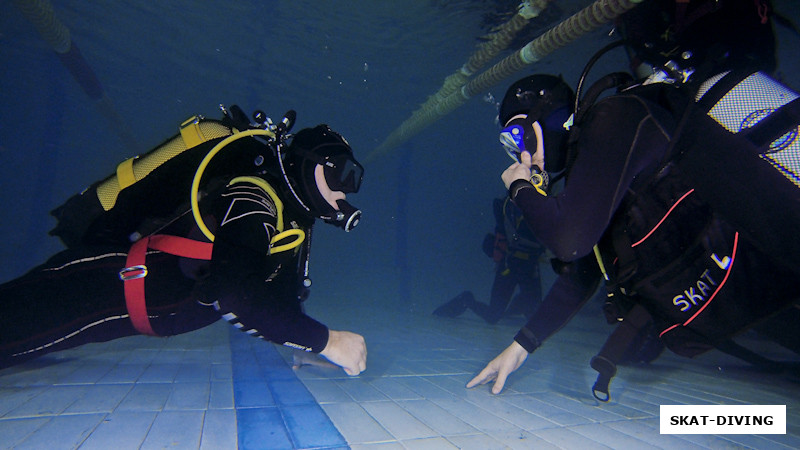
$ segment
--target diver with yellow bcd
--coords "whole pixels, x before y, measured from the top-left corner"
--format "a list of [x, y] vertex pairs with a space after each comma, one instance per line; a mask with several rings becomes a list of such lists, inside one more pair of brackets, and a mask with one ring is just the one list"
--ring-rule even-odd
[[196, 330], [223, 318], [243, 332], [310, 354], [319, 354], [354, 376], [366, 368], [366, 347], [362, 336], [348, 331], [331, 330], [303, 312], [311, 281], [308, 275], [311, 231], [317, 218], [349, 231], [358, 224], [362, 212], [345, 201], [347, 194], [358, 193], [364, 174], [347, 141], [325, 124], [290, 134], [296, 115], [290, 110], [277, 125], [258, 110], [250, 121], [239, 107], [232, 106], [220, 121], [194, 116], [181, 125], [180, 132], [147, 154], [124, 161], [111, 176], [92, 185], [52, 212], [59, 222], [51, 234], [59, 237], [68, 248], [16, 280], [0, 285], [5, 310], [0, 328], [0, 367], [10, 366], [51, 352], [137, 334], [169, 336]]

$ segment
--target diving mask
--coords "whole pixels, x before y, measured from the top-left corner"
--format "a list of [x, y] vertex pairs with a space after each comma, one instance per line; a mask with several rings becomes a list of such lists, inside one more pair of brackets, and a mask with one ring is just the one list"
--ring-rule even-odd
[[323, 169], [327, 183], [332, 190], [346, 193], [358, 193], [363, 179], [364, 167], [349, 154], [340, 154], [338, 155], [324, 157], [322, 162], [319, 162]]
[[499, 139], [506, 153], [516, 162], [521, 162], [520, 155], [523, 151], [528, 151], [532, 156], [537, 150], [538, 144], [536, 134], [533, 130], [534, 121], [527, 116], [520, 115], [509, 121], [507, 126], [500, 131]]
[[[521, 162], [521, 153], [527, 151], [532, 155], [537, 151], [538, 143], [536, 134], [533, 130], [533, 125], [536, 121], [531, 121], [526, 117], [520, 117], [510, 121], [508, 125], [500, 131], [499, 139], [506, 153], [516, 162]], [[549, 186], [549, 174], [545, 171], [540, 169], [536, 164], [531, 167], [531, 176], [530, 181], [538, 191], [544, 195]], [[532, 131], [525, 134], [526, 127]]]
[[514, 160], [518, 162], [520, 161], [520, 155], [522, 151], [525, 151], [525, 147], [523, 138], [524, 134], [523, 127], [517, 124], [513, 124], [506, 127], [502, 130], [499, 136], [500, 143], [507, 154]]
[[[314, 152], [310, 152], [300, 148], [293, 150], [299, 153], [305, 158], [322, 166], [325, 180], [332, 191], [340, 191], [346, 194], [351, 193], [357, 193], [363, 180], [364, 168], [353, 156], [351, 152], [343, 151], [326, 156], [322, 156]], [[334, 146], [338, 144], [323, 144], [314, 150], [319, 150], [327, 146]]]

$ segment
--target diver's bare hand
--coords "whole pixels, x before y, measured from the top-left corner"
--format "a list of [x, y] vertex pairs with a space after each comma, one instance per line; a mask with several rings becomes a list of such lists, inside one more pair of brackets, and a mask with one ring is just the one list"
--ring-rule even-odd
[[502, 390], [508, 376], [522, 365], [528, 356], [528, 352], [518, 343], [515, 341], [495, 358], [474, 378], [466, 385], [466, 388], [471, 388], [477, 385], [482, 385], [495, 380], [492, 390], [492, 394], [499, 394]]
[[366, 369], [367, 350], [364, 338], [358, 334], [346, 331], [329, 330], [329, 336], [327, 345], [320, 354], [333, 363], [343, 368], [346, 373], [351, 376], [356, 376]]
[[513, 182], [519, 179], [526, 180], [530, 180], [531, 176], [532, 156], [527, 151], [523, 151], [520, 155], [521, 162], [516, 162], [511, 165], [502, 173], [501, 178], [507, 190]]

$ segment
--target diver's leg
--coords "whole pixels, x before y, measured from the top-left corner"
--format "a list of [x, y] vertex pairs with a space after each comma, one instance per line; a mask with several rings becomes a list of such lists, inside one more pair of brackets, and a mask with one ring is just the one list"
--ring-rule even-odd
[[[75, 347], [92, 342], [102, 342], [137, 334], [128, 313], [124, 291], [124, 283], [119, 276], [120, 270], [128, 265], [126, 249], [90, 247], [65, 250], [21, 277], [0, 285], [0, 368], [16, 364], [52, 352]], [[181, 268], [178, 257], [160, 252], [151, 252], [147, 257], [146, 264], [148, 271], [145, 281], [147, 312], [153, 330], [160, 336], [168, 336], [199, 329], [219, 319], [219, 314], [212, 307], [201, 305], [193, 296], [195, 280], [186, 277]]]
[[497, 323], [506, 311], [516, 287], [516, 282], [504, 265], [498, 264], [491, 290], [491, 295], [489, 304], [488, 305], [475, 301], [470, 307], [473, 311], [481, 317], [487, 322], [492, 324]]
[[93, 342], [105, 341], [136, 333], [127, 315], [121, 282], [118, 276], [119, 270], [125, 266], [126, 253], [110, 249], [92, 252], [87, 249], [63, 251], [21, 277], [0, 285], [0, 367], [6, 367], [51, 352]]
[[519, 291], [512, 301], [508, 309], [509, 314], [516, 313], [521, 313], [527, 318], [531, 318], [542, 302], [542, 290], [539, 264], [537, 259], [533, 260], [518, 260], [510, 265], [512, 272], [512, 276], [516, 281], [519, 287]]
[[475, 302], [473, 294], [469, 291], [464, 291], [452, 299], [438, 307], [433, 312], [433, 314], [442, 317], [457, 317], [466, 311], [469, 305]]

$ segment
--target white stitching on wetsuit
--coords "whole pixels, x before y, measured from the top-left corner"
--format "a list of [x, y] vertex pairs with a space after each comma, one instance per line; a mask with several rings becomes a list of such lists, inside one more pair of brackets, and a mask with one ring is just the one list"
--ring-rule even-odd
[[83, 258], [69, 262], [57, 267], [47, 268], [42, 271], [54, 271], [61, 270], [72, 265], [87, 262], [94, 261], [107, 258], [125, 256], [128, 254], [126, 253], [106, 253], [108, 254], [98, 255], [93, 257]]
[[[129, 314], [113, 316], [98, 320], [55, 340], [32, 349], [27, 350], [13, 354], [12, 357], [16, 357], [41, 351], [65, 341], [93, 327], [107, 322], [124, 319], [129, 319]], [[43, 269], [43, 271], [58, 271], [76, 264], [89, 262], [116, 257], [125, 257], [128, 253], [115, 252], [74, 260], [66, 263], [61, 266]], [[149, 316], [151, 319], [159, 316]]]
[[[221, 195], [221, 197], [234, 197], [228, 207], [220, 223], [220, 227], [240, 219], [253, 215], [264, 215], [273, 218], [277, 217], [277, 210], [275, 204], [265, 191], [259, 187], [238, 186]], [[266, 221], [263, 224], [268, 237], [274, 235], [277, 231], [274, 225]], [[243, 202], [252, 202], [257, 204], [261, 208], [255, 209], [246, 206], [238, 207]]]
[[102, 319], [87, 325], [67, 335], [38, 347], [21, 352], [13, 354], [12, 357], [15, 357], [32, 353], [43, 350], [47, 348], [62, 342], [77, 335], [86, 330], [93, 327], [113, 320], [128, 319], [129, 317], [126, 313], [125, 315], [115, 316]]

